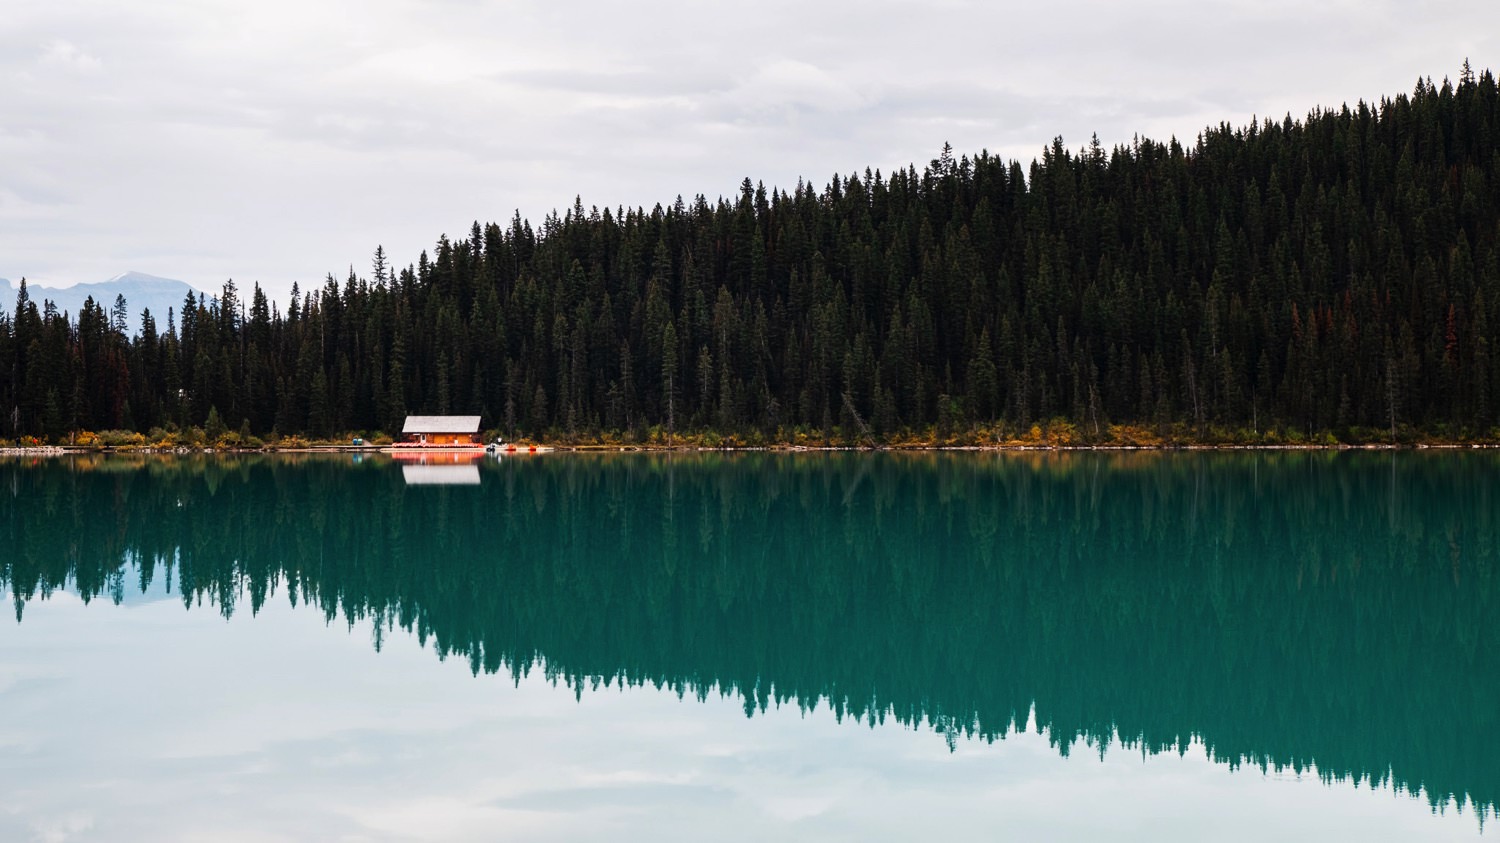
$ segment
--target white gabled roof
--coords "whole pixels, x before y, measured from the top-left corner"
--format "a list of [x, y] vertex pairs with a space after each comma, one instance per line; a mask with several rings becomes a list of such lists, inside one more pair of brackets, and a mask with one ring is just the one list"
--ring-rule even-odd
[[403, 434], [446, 433], [477, 433], [480, 427], [481, 417], [477, 416], [406, 416]]

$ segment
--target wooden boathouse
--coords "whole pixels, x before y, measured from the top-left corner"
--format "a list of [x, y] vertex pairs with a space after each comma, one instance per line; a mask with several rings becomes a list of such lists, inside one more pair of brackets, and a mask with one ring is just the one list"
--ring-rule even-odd
[[481, 416], [417, 416], [413, 415], [406, 418], [402, 433], [405, 439], [400, 445], [411, 447], [473, 447], [482, 446], [479, 436]]

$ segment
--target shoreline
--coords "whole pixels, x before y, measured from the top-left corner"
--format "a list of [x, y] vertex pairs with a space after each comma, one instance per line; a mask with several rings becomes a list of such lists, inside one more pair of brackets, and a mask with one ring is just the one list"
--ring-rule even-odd
[[[1239, 444], [1204, 443], [1142, 444], [1039, 444], [1007, 443], [988, 445], [903, 444], [899, 445], [810, 445], [783, 443], [764, 445], [726, 445], [722, 446], [645, 444], [547, 444], [548, 453], [810, 453], [829, 452], [908, 453], [968, 452], [977, 453], [1113, 452], [1346, 451], [1500, 450], [1500, 443], [1439, 441], [1412, 443], [1313, 443]], [[388, 455], [383, 446], [321, 445], [302, 445], [284, 448], [156, 448], [148, 446], [8, 446], [0, 447], [0, 457], [60, 457], [77, 455], [132, 454], [166, 456], [276, 454], [323, 454]], [[507, 457], [537, 455], [520, 447], [515, 451], [500, 454]]]

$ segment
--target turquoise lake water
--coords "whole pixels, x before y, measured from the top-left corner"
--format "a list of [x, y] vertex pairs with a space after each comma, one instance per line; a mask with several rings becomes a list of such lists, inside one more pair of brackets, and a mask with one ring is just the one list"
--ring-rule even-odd
[[1500, 779], [1500, 454], [1458, 452], [1317, 453], [540, 455], [421, 467], [375, 457], [95, 457], [0, 461], [0, 575], [13, 617], [0, 623], [0, 840], [962, 839], [1463, 839], [1488, 836]]

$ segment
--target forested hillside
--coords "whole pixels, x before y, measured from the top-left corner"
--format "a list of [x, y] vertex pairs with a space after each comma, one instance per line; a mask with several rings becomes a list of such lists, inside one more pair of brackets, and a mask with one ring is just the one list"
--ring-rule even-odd
[[1028, 167], [990, 155], [942, 156], [925, 167], [836, 177], [824, 188], [767, 189], [746, 179], [735, 196], [630, 210], [573, 208], [534, 227], [527, 221], [480, 225], [401, 268], [377, 248], [371, 270], [300, 292], [285, 310], [229, 281], [216, 301], [188, 301], [127, 336], [123, 315], [88, 306], [70, 320], [22, 294], [0, 323], [0, 433], [64, 438], [70, 430], [204, 425], [210, 415], [255, 434], [398, 430], [405, 413], [481, 413], [486, 425], [514, 435], [587, 438], [701, 431], [785, 440], [809, 431], [853, 441], [1003, 434], [1061, 420], [1083, 439], [1108, 439], [1111, 424], [1200, 435], [1487, 436], [1500, 424], [1500, 368], [1492, 326], [1500, 324], [1500, 100], [1493, 74], [1465, 69], [1456, 84], [1420, 81], [1412, 94], [1278, 121], [1206, 129], [1192, 146], [1141, 139], [1127, 147], [1068, 149], [1060, 138]]

